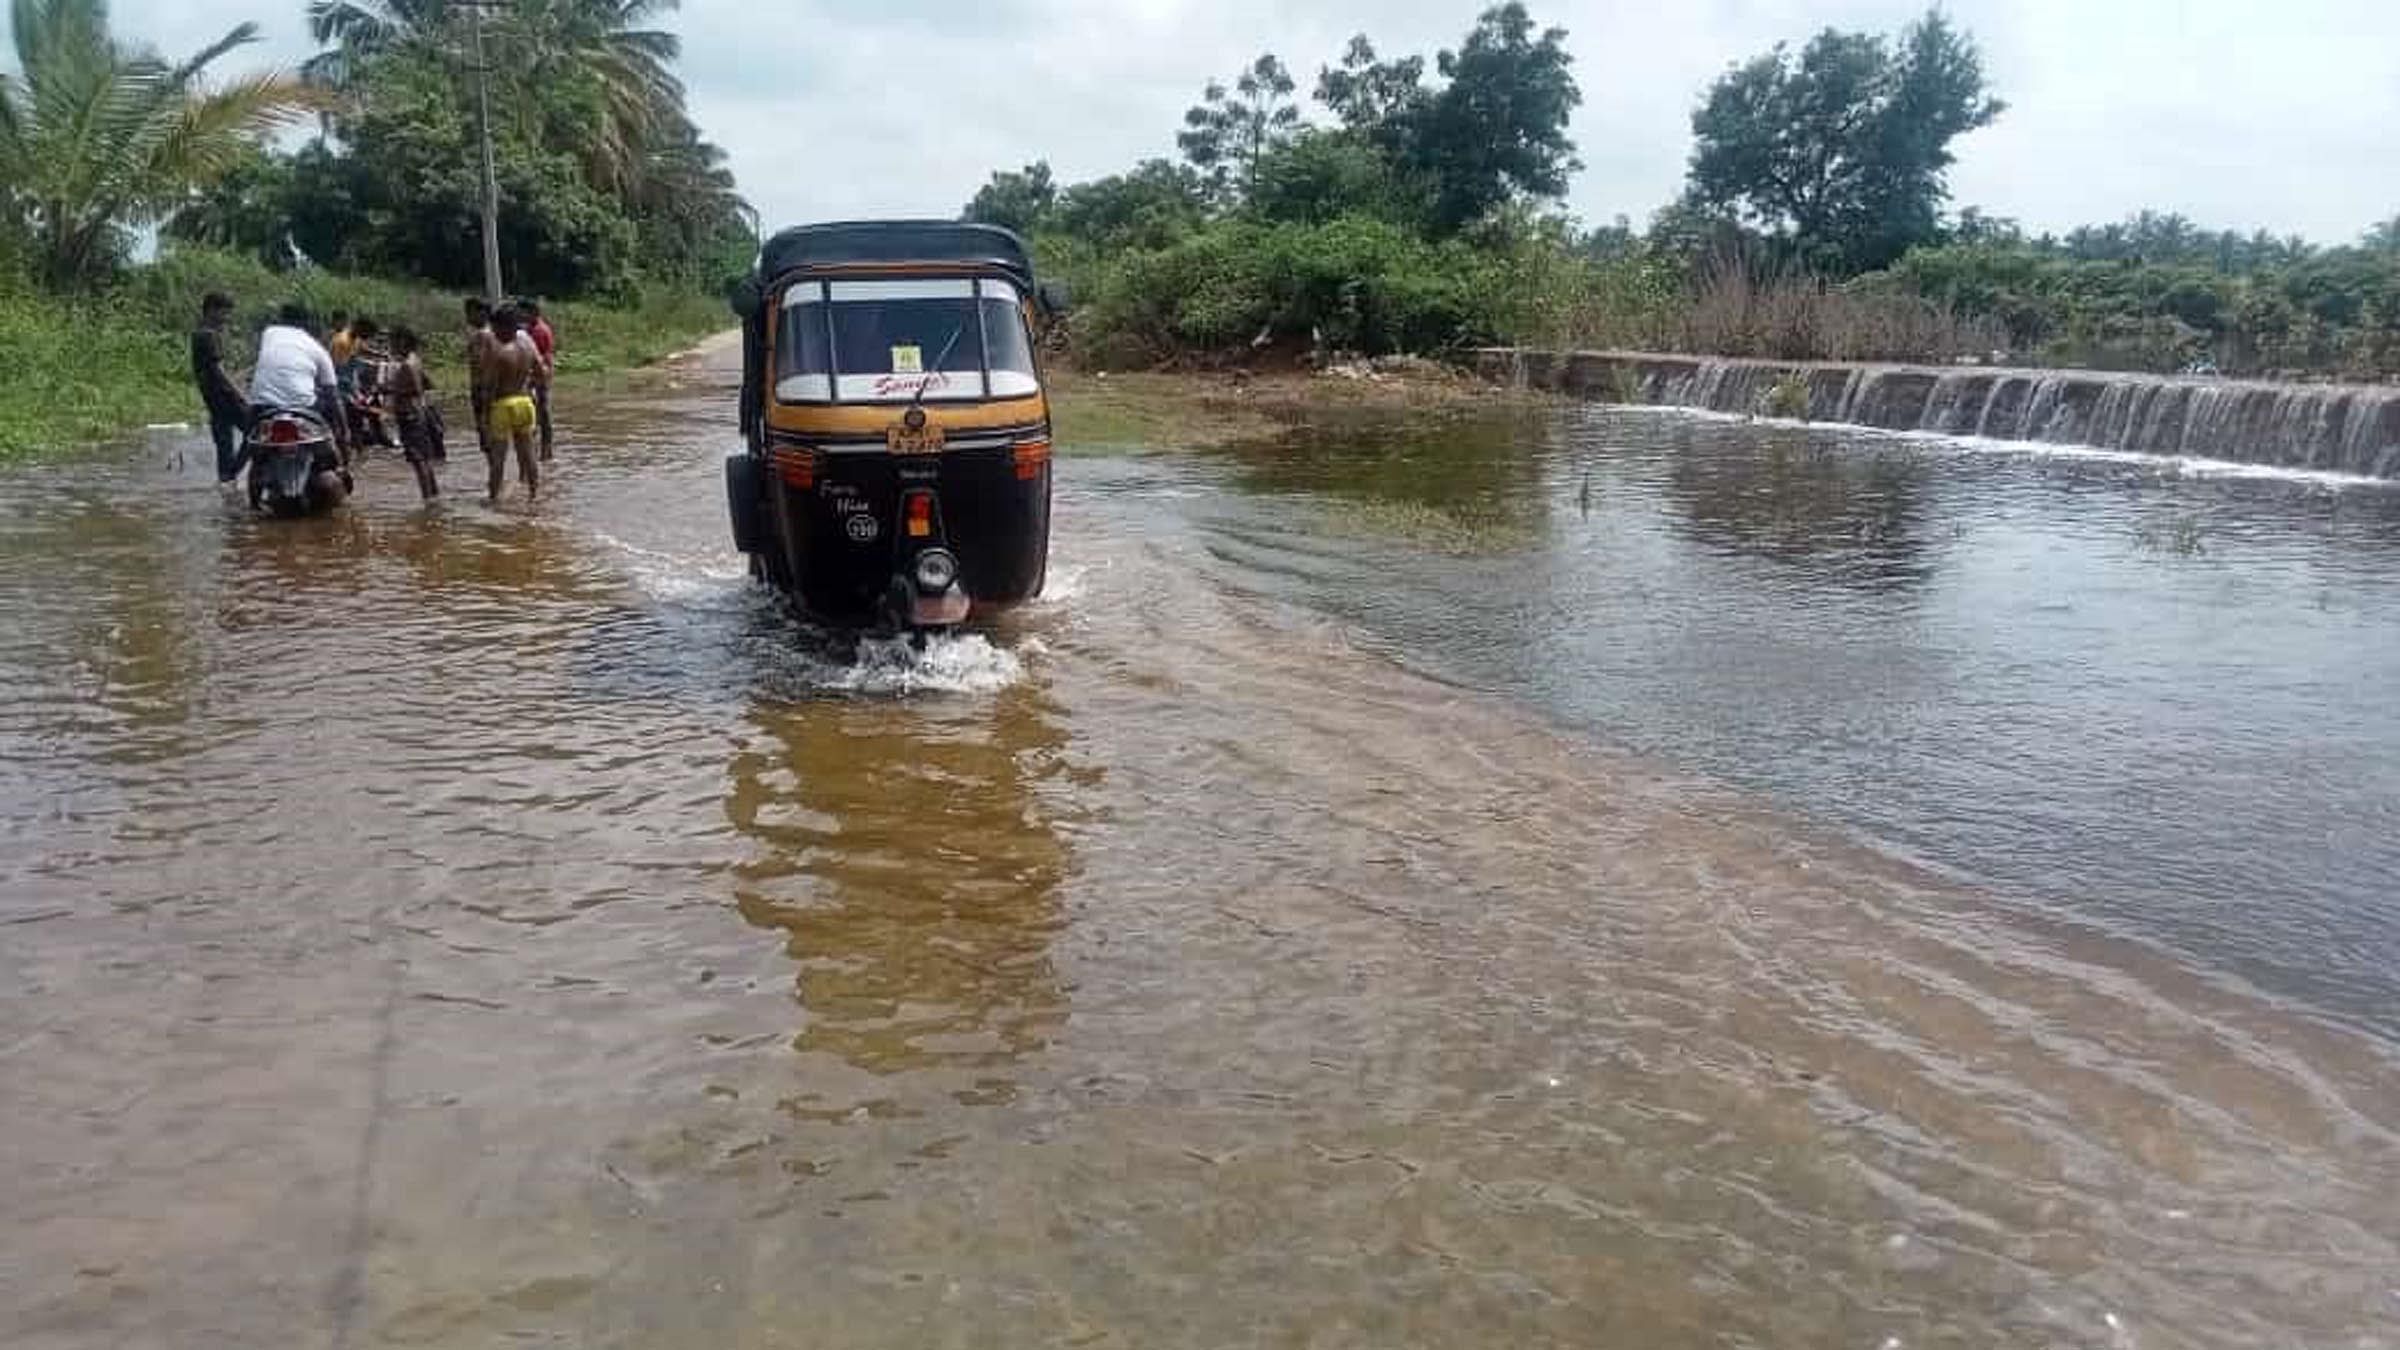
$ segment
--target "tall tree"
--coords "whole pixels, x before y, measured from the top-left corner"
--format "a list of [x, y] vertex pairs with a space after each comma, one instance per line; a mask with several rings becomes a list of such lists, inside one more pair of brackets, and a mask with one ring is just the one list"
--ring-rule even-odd
[[1389, 154], [1398, 155], [1432, 95], [1423, 84], [1426, 61], [1418, 55], [1384, 61], [1364, 33], [1351, 37], [1340, 67], [1321, 67], [1314, 97], [1334, 113], [1345, 129], [1370, 141]]
[[1825, 29], [1794, 57], [1783, 45], [1720, 76], [1691, 120], [1695, 138], [1687, 194], [1697, 207], [1722, 211], [1783, 239], [1811, 265], [1847, 272], [1879, 267], [1913, 245], [1937, 239], [1953, 139], [1991, 122], [2006, 106], [1987, 93], [1980, 58], [1971, 38], [1931, 10], [1891, 43], [1879, 36]]
[[303, 77], [330, 89], [350, 88], [358, 60], [412, 46], [431, 47], [448, 39], [453, 11], [449, 0], [310, 0], [306, 12], [311, 38], [325, 49], [301, 66]]
[[267, 260], [278, 260], [276, 245], [288, 226], [286, 207], [293, 190], [293, 161], [255, 148], [164, 223], [163, 232], [171, 238], [224, 250], [241, 252]]
[[1059, 232], [1105, 249], [1162, 248], [1189, 234], [1208, 218], [1209, 186], [1191, 166], [1155, 157], [1137, 164], [1131, 171], [1067, 187], [1059, 195], [1053, 221]]
[[495, 59], [512, 73], [520, 116], [540, 119], [553, 108], [523, 95], [537, 89], [582, 90], [590, 96], [596, 116], [577, 124], [577, 134], [555, 125], [542, 125], [540, 134], [555, 141], [567, 133], [595, 188], [620, 191], [632, 188], [649, 159], [651, 146], [681, 141], [687, 127], [682, 84], [672, 71], [680, 55], [680, 39], [652, 23], [678, 7], [679, 0], [513, 0], [494, 24], [490, 46]]
[[[563, 144], [575, 154], [595, 188], [615, 192], [632, 190], [654, 143], [674, 144], [686, 131], [682, 85], [672, 72], [681, 50], [678, 37], [650, 24], [677, 8], [678, 0], [502, 0], [487, 7], [486, 61], [513, 76], [495, 87], [498, 119], [510, 122], [530, 140]], [[304, 75], [332, 89], [362, 96], [357, 69], [375, 57], [405, 51], [435, 55], [462, 69], [469, 60], [464, 22], [470, 0], [311, 0], [308, 9], [311, 36], [327, 48], [303, 66]]]
[[960, 219], [1000, 225], [1023, 234], [1042, 224], [1055, 205], [1059, 194], [1048, 161], [1038, 160], [1017, 171], [997, 170], [962, 210]]
[[760, 233], [757, 211], [740, 193], [725, 150], [705, 140], [687, 119], [669, 137], [654, 137], [636, 177], [635, 220], [644, 255], [669, 271], [679, 270], [714, 289], [748, 270]]
[[[514, 272], [556, 289], [603, 288], [622, 283], [633, 269], [705, 280], [756, 231], [749, 209], [736, 192], [721, 149], [703, 140], [689, 117], [674, 69], [680, 41], [655, 23], [677, 0], [491, 0], [483, 11], [485, 57], [511, 77], [494, 85], [493, 122], [504, 240]], [[395, 268], [448, 279], [462, 213], [475, 214], [474, 108], [460, 78], [469, 59], [468, 0], [312, 0], [311, 32], [327, 48], [304, 70], [339, 97], [330, 121], [344, 153], [306, 159], [308, 186], [354, 208], [350, 219], [293, 196], [287, 207], [304, 250], [333, 245], [352, 265]]]
[[1378, 199], [1420, 201], [1424, 225], [1437, 234], [1452, 234], [1512, 200], [1559, 197], [1579, 165], [1565, 128], [1581, 97], [1561, 28], [1539, 30], [1520, 0], [1485, 9], [1458, 49], [1439, 52], [1433, 65], [1446, 84], [1428, 88], [1423, 57], [1382, 60], [1364, 34], [1352, 38], [1340, 67], [1321, 69], [1315, 93], [1353, 139], [1376, 148], [1388, 161]]
[[157, 223], [238, 164], [272, 131], [306, 115], [316, 101], [308, 88], [274, 73], [254, 73], [212, 85], [207, 69], [259, 36], [255, 25], [243, 23], [179, 63], [113, 37], [104, 0], [13, 0], [11, 17], [19, 75], [0, 75], [0, 199], [44, 280], [59, 286], [95, 281], [119, 259], [129, 231]]
[[1474, 223], [1497, 206], [1516, 198], [1559, 198], [1580, 166], [1565, 128], [1582, 95], [1571, 73], [1572, 56], [1565, 49], [1566, 30], [1553, 26], [1536, 34], [1533, 21], [1520, 0], [1485, 9], [1459, 49], [1438, 54], [1437, 69], [1448, 82], [1424, 110], [1421, 130], [1412, 151], [1416, 169], [1435, 185], [1432, 225], [1444, 234]]
[[1402, 179], [1391, 158], [1365, 132], [1342, 128], [1305, 128], [1263, 159], [1247, 208], [1262, 219], [1319, 224], [1344, 216], [1367, 216], [1412, 229], [1422, 226], [1428, 215], [1428, 195], [1416, 183]]
[[1177, 138], [1186, 159], [1211, 180], [1222, 194], [1246, 198], [1256, 181], [1259, 164], [1268, 152], [1289, 137], [1300, 121], [1299, 109], [1291, 97], [1297, 85], [1280, 60], [1271, 54], [1263, 54], [1238, 76], [1231, 90], [1213, 80], [1204, 90], [1203, 101], [1185, 113], [1186, 128]]

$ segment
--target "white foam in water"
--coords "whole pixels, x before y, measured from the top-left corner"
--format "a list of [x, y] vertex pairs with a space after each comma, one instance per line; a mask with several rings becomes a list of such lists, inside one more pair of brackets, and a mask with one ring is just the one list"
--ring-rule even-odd
[[1018, 654], [997, 646], [981, 633], [932, 636], [919, 645], [908, 637], [862, 638], [854, 662], [826, 668], [825, 686], [853, 692], [887, 694], [930, 692], [990, 694], [1022, 680], [1026, 669]]
[[1887, 433], [1903, 439], [1935, 442], [1976, 452], [2116, 463], [2145, 468], [2179, 477], [2270, 480], [2330, 488], [2358, 487], [2391, 488], [2389, 480], [2330, 471], [2184, 456], [2169, 456], [2080, 445], [2014, 441], [1983, 437], [1901, 432]]
[[701, 555], [682, 555], [646, 548], [618, 538], [603, 531], [593, 530], [590, 538], [625, 555], [629, 559], [628, 574], [638, 588], [656, 600], [679, 600], [728, 590], [727, 583], [747, 581], [749, 568], [739, 556], [713, 552]]
[[1691, 407], [1656, 405], [1610, 405], [1610, 411], [1671, 415], [1711, 421], [1837, 430], [1847, 435], [1956, 449], [1979, 454], [2118, 463], [2182, 477], [2270, 480], [2330, 488], [2394, 488], [2391, 480], [2331, 471], [2184, 456], [2171, 456], [2066, 443], [2016, 440], [1917, 430], [1897, 430], [1847, 423], [1802, 421]]
[[1087, 594], [1087, 581], [1091, 569], [1085, 565], [1058, 569], [1047, 578], [1042, 594], [1035, 603], [1045, 607], [1067, 604], [1080, 600]]
[[[989, 694], [1022, 680], [1026, 670], [1021, 656], [977, 633], [932, 636], [919, 642], [906, 637], [860, 638], [854, 659], [845, 661], [795, 648], [814, 644], [780, 625], [765, 645], [796, 658], [799, 679], [811, 688], [880, 695], [927, 693]], [[650, 549], [594, 529], [590, 537], [625, 556], [628, 579], [651, 599], [674, 604], [718, 597], [780, 610], [781, 604], [768, 590], [751, 584], [746, 564], [737, 557], [716, 553], [685, 555]], [[1054, 579], [1045, 600], [1077, 594], [1081, 572], [1070, 571]], [[1029, 641], [1021, 645], [1026, 654], [1039, 654], [1040, 644]]]

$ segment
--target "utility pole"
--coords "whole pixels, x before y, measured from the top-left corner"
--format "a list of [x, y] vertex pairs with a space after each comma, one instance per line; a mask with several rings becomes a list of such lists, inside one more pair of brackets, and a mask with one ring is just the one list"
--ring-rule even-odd
[[478, 109], [478, 121], [481, 150], [482, 191], [481, 232], [486, 301], [496, 308], [500, 304], [503, 292], [498, 239], [498, 202], [489, 96], [489, 72], [483, 40], [483, 2], [472, 0], [465, 6], [469, 12], [472, 41], [472, 65]]

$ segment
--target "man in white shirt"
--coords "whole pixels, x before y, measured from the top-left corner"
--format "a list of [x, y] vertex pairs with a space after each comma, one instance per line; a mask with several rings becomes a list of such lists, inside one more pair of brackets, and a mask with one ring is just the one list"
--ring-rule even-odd
[[309, 331], [307, 311], [296, 304], [285, 304], [278, 312], [276, 321], [262, 329], [248, 398], [252, 419], [276, 410], [311, 410], [323, 417], [347, 460], [347, 443], [341, 412], [336, 371], [329, 352]]

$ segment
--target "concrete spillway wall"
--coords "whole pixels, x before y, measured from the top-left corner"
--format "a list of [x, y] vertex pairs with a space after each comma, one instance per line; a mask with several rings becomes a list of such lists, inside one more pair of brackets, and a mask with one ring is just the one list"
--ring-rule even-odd
[[1487, 378], [1588, 398], [1755, 414], [1796, 413], [1804, 403], [1808, 420], [2263, 464], [2400, 479], [2400, 386], [2277, 383], [2066, 370], [1796, 362], [1637, 353], [1488, 348], [1472, 353], [1473, 367]]

